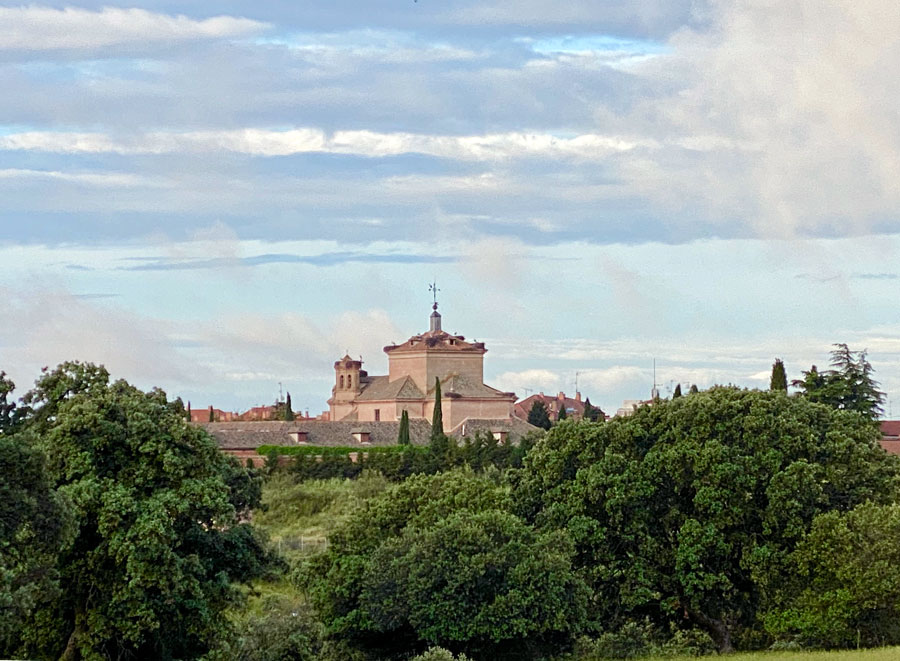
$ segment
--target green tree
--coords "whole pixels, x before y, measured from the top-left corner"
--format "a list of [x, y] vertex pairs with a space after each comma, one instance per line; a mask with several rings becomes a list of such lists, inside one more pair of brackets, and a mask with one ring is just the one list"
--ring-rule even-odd
[[682, 395], [681, 386], [679, 382], [676, 386], [672, 396], [672, 399], [680, 398]]
[[8, 433], [12, 433], [17, 417], [17, 406], [14, 400], [10, 399], [15, 388], [15, 384], [7, 377], [5, 372], [0, 371], [0, 435]]
[[327, 552], [311, 560], [301, 573], [329, 632], [374, 654], [396, 654], [428, 644], [485, 656], [527, 658], [552, 649], [578, 631], [584, 619], [587, 592], [571, 567], [573, 548], [565, 531], [538, 532], [510, 512], [509, 492], [497, 482], [497, 476], [476, 475], [469, 471], [451, 471], [432, 476], [417, 475], [366, 503], [332, 537]]
[[564, 402], [561, 402], [558, 409], [557, 418], [557, 422], [567, 419], [567, 412], [566, 407]]
[[63, 498], [52, 487], [46, 474], [44, 456], [29, 444], [30, 439], [24, 434], [14, 435], [2, 434], [0, 438], [0, 655], [4, 658], [23, 658], [25, 654], [21, 634], [33, 619], [36, 610], [60, 598], [59, 577], [56, 567], [56, 557], [66, 538], [71, 535], [70, 517]]
[[286, 400], [284, 406], [284, 421], [292, 421], [296, 418], [292, 409], [291, 397], [289, 391], [286, 396]]
[[549, 430], [552, 425], [547, 408], [543, 401], [536, 399], [533, 403], [527, 419], [528, 423], [534, 426], [547, 430]]
[[777, 390], [786, 392], [788, 387], [785, 369], [783, 362], [780, 358], [776, 358], [773, 364], [770, 382], [770, 390]]
[[214, 422], [215, 420], [214, 410], [212, 405], [209, 406], [208, 422]]
[[450, 440], [444, 432], [441, 405], [441, 387], [439, 379], [435, 377], [435, 400], [429, 447], [429, 453], [428, 472], [436, 472], [445, 469], [450, 466], [451, 458], [451, 449]]
[[35, 408], [23, 431], [34, 435], [36, 448], [46, 450], [48, 475], [58, 494], [69, 502], [75, 533], [56, 558], [63, 592], [58, 599], [40, 609], [22, 635], [26, 652], [32, 656], [62, 658], [198, 658], [231, 633], [223, 612], [240, 597], [234, 582], [252, 580], [265, 570], [269, 559], [250, 525], [240, 522], [260, 500], [260, 480], [232, 459], [221, 454], [205, 430], [187, 424], [180, 402], [169, 402], [161, 390], [144, 393], [121, 380], [110, 385], [105, 368], [68, 362], [41, 377], [25, 399]]
[[696, 384], [692, 384], [689, 390], [689, 394], [695, 394], [699, 392], [699, 390]]
[[598, 407], [593, 406], [590, 401], [589, 396], [585, 401], [584, 409], [582, 419], [591, 421], [593, 422], [605, 420], [605, 413]]
[[186, 419], [187, 423], [192, 421], [192, 417], [191, 404], [189, 400], [188, 403], [186, 413]]
[[790, 573], [789, 556], [818, 513], [845, 509], [869, 500], [885, 503], [896, 499], [900, 462], [880, 449], [877, 430], [860, 417], [776, 393], [716, 387], [708, 391], [637, 410], [634, 415], [601, 425], [566, 425], [554, 428], [529, 454], [515, 491], [520, 513], [540, 526], [567, 528], [576, 543], [578, 563], [595, 592], [595, 627], [617, 627], [637, 618], [650, 617], [660, 624], [691, 623], [706, 630], [723, 652], [733, 648], [735, 637], [757, 624], [757, 614]]
[[410, 433], [408, 412], [405, 408], [401, 414], [398, 432], [398, 439], [397, 441], [398, 445], [410, 445]]
[[431, 439], [433, 443], [439, 437], [444, 437], [442, 411], [442, 397], [440, 380], [435, 376], [434, 398], [435, 398], [432, 420]]
[[854, 411], [875, 422], [883, 412], [884, 393], [878, 390], [879, 383], [873, 379], [874, 370], [867, 359], [867, 351], [851, 351], [847, 344], [835, 344], [831, 354], [831, 369], [820, 373], [814, 364], [809, 371], [803, 372], [803, 379], [794, 381], [792, 385], [799, 388], [804, 396], [811, 401], [826, 404], [836, 409]]
[[783, 585], [781, 591], [786, 603], [770, 610], [765, 619], [767, 629], [778, 637], [801, 641], [806, 646], [829, 647], [883, 646], [900, 644], [900, 504], [881, 506], [868, 502], [848, 511], [830, 511], [815, 518], [811, 529], [791, 556], [792, 578]]

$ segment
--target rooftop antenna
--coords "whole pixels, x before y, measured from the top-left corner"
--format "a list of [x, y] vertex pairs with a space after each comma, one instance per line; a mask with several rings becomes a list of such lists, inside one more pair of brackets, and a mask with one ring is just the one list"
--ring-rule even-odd
[[580, 371], [576, 371], [575, 374], [575, 389], [576, 395], [579, 391], [579, 385], [578, 387], [579, 376], [581, 373]]
[[283, 387], [281, 382], [279, 382], [279, 401], [284, 401], [283, 392]]
[[429, 291], [431, 291], [433, 295], [433, 311], [430, 317], [430, 327], [429, 332], [436, 333], [441, 331], [441, 316], [438, 311], [437, 294], [440, 290], [437, 286], [434, 280], [429, 286]]
[[653, 362], [653, 386], [651, 390], [651, 399], [656, 400], [659, 396], [659, 392], [657, 387], [656, 376], [656, 361], [654, 357]]

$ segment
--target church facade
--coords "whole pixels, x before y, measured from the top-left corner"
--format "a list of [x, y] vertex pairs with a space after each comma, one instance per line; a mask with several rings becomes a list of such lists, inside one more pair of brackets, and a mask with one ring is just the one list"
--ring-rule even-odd
[[428, 332], [412, 336], [405, 342], [384, 347], [389, 363], [388, 375], [369, 375], [362, 367], [363, 362], [346, 355], [334, 363], [335, 382], [329, 402], [329, 420], [366, 422], [397, 421], [405, 409], [411, 419], [423, 418], [431, 420], [435, 405], [435, 383], [440, 382], [444, 432], [451, 433], [483, 420], [506, 421], [512, 420], [516, 394], [491, 388], [483, 382], [483, 359], [487, 350], [483, 342], [467, 342], [465, 337], [448, 333], [441, 328], [441, 317], [434, 303]]

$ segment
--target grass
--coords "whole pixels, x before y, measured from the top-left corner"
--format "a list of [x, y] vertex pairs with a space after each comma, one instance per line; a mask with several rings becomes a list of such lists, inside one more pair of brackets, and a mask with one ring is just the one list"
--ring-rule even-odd
[[264, 510], [254, 513], [253, 522], [267, 534], [274, 547], [289, 561], [295, 561], [301, 557], [327, 548], [327, 540], [332, 531], [366, 500], [384, 491], [391, 484], [380, 475], [364, 473], [355, 480], [339, 479], [313, 480], [296, 483], [288, 473], [275, 473], [266, 482], [263, 489]]

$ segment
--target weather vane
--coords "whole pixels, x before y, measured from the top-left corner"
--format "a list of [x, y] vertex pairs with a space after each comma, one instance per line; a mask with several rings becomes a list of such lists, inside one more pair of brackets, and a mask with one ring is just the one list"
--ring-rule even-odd
[[437, 286], [435, 281], [429, 285], [429, 291], [433, 293], [433, 309], [437, 310], [437, 293], [441, 290]]

